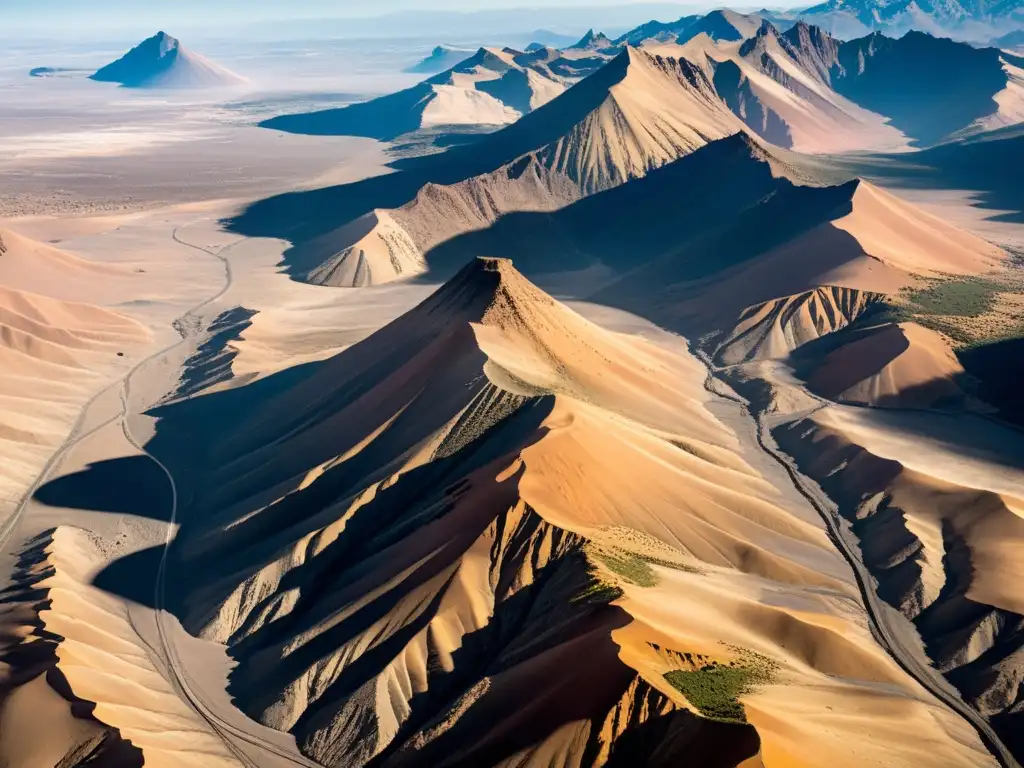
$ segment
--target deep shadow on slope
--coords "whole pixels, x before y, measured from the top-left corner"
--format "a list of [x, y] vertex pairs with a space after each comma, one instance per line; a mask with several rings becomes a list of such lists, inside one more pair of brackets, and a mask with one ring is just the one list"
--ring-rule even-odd
[[[147, 456], [135, 455], [106, 460], [90, 464], [83, 470], [51, 480], [38, 489], [34, 497], [35, 502], [49, 506], [135, 516], [168, 523], [172, 510], [172, 489], [162, 469]], [[148, 547], [116, 560], [96, 575], [94, 584], [100, 588], [141, 604], [152, 606], [155, 580], [163, 547]], [[187, 452], [192, 448], [186, 446], [181, 449]]]
[[400, 136], [420, 128], [423, 105], [435, 96], [430, 84], [422, 83], [407, 89], [368, 101], [359, 102], [339, 108], [302, 113], [281, 115], [259, 122], [259, 127], [288, 133], [325, 136], [361, 136], [389, 142]]
[[[21, 692], [30, 698], [29, 710], [21, 715], [21, 722], [34, 715], [38, 732], [32, 735], [41, 741], [74, 739], [58, 768], [139, 768], [145, 761], [141, 750], [120, 735], [120, 731], [101, 722], [95, 715], [96, 703], [78, 698], [58, 664], [58, 650], [63, 638], [47, 630], [39, 614], [50, 606], [49, 588], [38, 585], [55, 571], [47, 561], [53, 530], [38, 535], [19, 556], [10, 586], [0, 592], [0, 677], [0, 711], [20, 705], [11, 700]], [[75, 737], [60, 731], [66, 718], [78, 722], [79, 732]], [[29, 738], [26, 734], [18, 734], [12, 741]], [[52, 696], [40, 695], [48, 688]], [[0, 745], [0, 757], [5, 752]]]
[[784, 148], [791, 148], [793, 144], [791, 129], [781, 117], [761, 100], [751, 86], [750, 80], [744, 75], [737, 64], [730, 59], [719, 63], [715, 69], [713, 82], [716, 90], [734, 114], [738, 116], [756, 133], [777, 146]]
[[[245, 386], [184, 401], [180, 405], [166, 406], [182, 417], [159, 422], [157, 431], [146, 449], [166, 460], [175, 476], [180, 510], [188, 510], [196, 490], [192, 482], [197, 477], [202, 465], [202, 451], [196, 450], [225, 427], [238, 428], [259, 403], [312, 374], [319, 364], [312, 363], [292, 368]], [[127, 512], [137, 514], [159, 510], [161, 515], [157, 519], [166, 520], [170, 507], [170, 495], [166, 477], [152, 460], [145, 456], [104, 462], [98, 475], [92, 467], [81, 473], [49, 483], [39, 490], [42, 502], [82, 508], [77, 494], [84, 492], [93, 510], [115, 513]], [[115, 560], [97, 574], [93, 582], [98, 588], [148, 607], [154, 607], [154, 584], [163, 550], [163, 546], [152, 546]], [[153, 481], [146, 492], [153, 504], [142, 510], [136, 503], [126, 504], [116, 486], [125, 483], [121, 472], [127, 468], [134, 476], [144, 460], [150, 466], [142, 472]], [[159, 407], [153, 414], [163, 417], [167, 411]], [[172, 588], [169, 599], [178, 596]], [[167, 434], [173, 424], [174, 435]]]
[[[453, 669], [441, 665], [442, 652], [427, 641], [427, 693], [412, 697], [409, 726], [374, 766], [494, 765], [546, 740], [583, 751], [584, 766], [607, 746], [618, 764], [673, 765], [688, 759], [726, 768], [755, 755], [760, 744], [752, 726], [709, 723], [675, 708], [622, 663], [611, 633], [630, 619], [604, 599], [581, 598], [591, 581], [578, 536], [551, 526], [519, 501], [516, 454], [543, 435], [553, 397], [497, 394], [479, 373], [485, 361], [469, 329], [445, 330], [453, 346], [443, 347], [445, 365], [416, 366], [408, 402], [403, 391], [409, 347], [437, 333], [424, 319], [452, 312], [459, 326], [487, 309], [501, 283], [492, 271], [471, 268], [418, 308], [330, 361], [313, 364], [289, 380], [283, 373], [256, 383], [161, 407], [157, 435], [148, 447], [172, 468], [181, 488], [180, 528], [168, 565], [168, 587], [178, 592], [171, 606], [191, 629], [209, 619], [195, 610], [191, 593], [204, 592], [199, 610], [224, 602], [225, 594], [315, 530], [340, 522], [339, 514], [364, 487], [375, 492], [347, 518], [335, 538], [305, 545], [303, 566], [287, 571], [277, 591], [295, 596], [295, 605], [279, 613], [267, 602], [267, 621], [246, 621], [231, 638], [231, 654], [239, 661], [230, 688], [245, 711], [260, 717], [313, 665], [340, 652], [386, 619], [401, 623], [355, 658], [348, 658], [290, 728], [301, 746], [330, 765], [363, 764], [349, 758], [376, 734], [375, 708], [355, 708], [365, 718], [337, 721], [341, 712], [401, 658], [402, 650], [438, 616], [448, 590], [466, 588], [460, 571], [478, 568], [480, 556], [492, 558], [483, 587], [493, 589], [494, 608], [453, 647]], [[371, 394], [383, 413], [400, 404], [395, 416], [366, 443], [351, 425], [327, 423], [336, 412], [362, 413]], [[455, 419], [454, 428], [432, 449], [429, 463], [397, 473], [410, 451]], [[616, 737], [639, 728], [662, 741], [604, 739], [608, 724]], [[124, 595], [125, 586], [110, 578], [124, 562], [109, 567], [96, 582]], [[488, 394], [497, 413], [472, 412], [481, 394]], [[381, 590], [373, 601], [362, 602], [367, 577]], [[572, 744], [559, 729], [564, 725], [586, 743]], [[300, 458], [290, 455], [298, 442], [310, 450]], [[301, 434], [325, 426], [306, 444]], [[306, 471], [307, 483], [288, 482]], [[283, 403], [274, 398], [293, 388]]]
[[869, 155], [861, 157], [852, 156], [835, 162], [850, 171], [893, 188], [967, 190], [977, 192], [976, 204], [982, 208], [1000, 212], [990, 217], [994, 221], [1024, 223], [1024, 136], [1021, 126], [1012, 126], [965, 141], [945, 144], [910, 155]]
[[126, 87], [141, 87], [175, 67], [180, 51], [180, 44], [178, 40], [161, 31], [155, 35], [143, 41], [114, 62], [108, 64], [89, 76], [90, 80], [118, 83]]
[[[927, 477], [906, 469], [900, 462], [875, 454], [837, 434], [817, 429], [813, 420], [796, 419], [773, 428], [772, 433], [782, 449], [799, 463], [802, 471], [813, 477], [836, 503], [859, 541], [865, 564], [877, 580], [879, 596], [915, 623], [934, 666], [961, 692], [965, 701], [985, 715], [1010, 750], [1022, 748], [1019, 688], [1023, 618], [1009, 610], [976, 601], [970, 596], [979, 576], [971, 547], [986, 546], [971, 528], [1001, 517], [1011, 525], [992, 529], [988, 535], [1012, 541], [1019, 538], [1021, 521], [998, 493], [960, 486], [936, 487]], [[907, 410], [879, 411], [868, 411], [887, 423], [875, 426], [918, 434], [924, 444], [937, 441], [959, 453], [981, 455], [979, 448], [985, 448], [988, 458], [1016, 470], [1020, 468], [1020, 434], [997, 445], [980, 446], [987, 425], [978, 418], [974, 425], [959, 415], [931, 411], [916, 413]], [[926, 516], [935, 519], [939, 541], [924, 543], [915, 522]], [[930, 556], [940, 561], [941, 588], [935, 595], [926, 584]]]
[[1024, 399], [1021, 395], [1024, 378], [1024, 338], [1012, 338], [966, 349], [958, 354], [965, 371], [979, 381], [979, 395], [988, 402], [998, 408], [1001, 417], [1020, 427], [1024, 427]]
[[165, 475], [155, 463], [146, 456], [129, 456], [95, 462], [80, 471], [51, 480], [36, 491], [34, 501], [49, 506], [133, 515], [154, 520], [167, 521], [170, 514], [170, 488]]
[[398, 172], [349, 184], [316, 190], [287, 193], [256, 202], [225, 223], [230, 231], [253, 237], [275, 237], [288, 240], [295, 246], [315, 238], [377, 208], [397, 208], [413, 199], [425, 183], [450, 184], [493, 171], [510, 161], [559, 139], [603, 101], [610, 87], [624, 78], [630, 61], [627, 54], [623, 54], [557, 98], [502, 130], [441, 154], [400, 160], [390, 164]]
[[[522, 212], [505, 215], [487, 229], [467, 233], [442, 244], [426, 254], [431, 280], [446, 278], [476, 254], [512, 258], [517, 268], [533, 280], [546, 273], [582, 269], [598, 261], [615, 270], [628, 269], [678, 244], [693, 232], [723, 224], [738, 212], [774, 192], [780, 185], [768, 164], [752, 160], [750, 140], [738, 135], [719, 141], [630, 183], [591, 196], [553, 213]], [[728, 181], [719, 185], [717, 194], [708, 195], [708, 185], [719, 179]]]
[[229, 381], [233, 376], [231, 368], [232, 362], [239, 352], [231, 343], [240, 339], [245, 330], [253, 324], [251, 320], [258, 311], [238, 306], [221, 312], [208, 327], [209, 336], [188, 359], [185, 363], [182, 377], [173, 397], [186, 397], [197, 393], [211, 386]]
[[831, 84], [837, 92], [866, 108], [890, 118], [893, 125], [915, 139], [920, 147], [932, 144], [996, 111], [997, 105], [993, 97], [1006, 86], [1007, 80], [1000, 61], [1001, 56], [1020, 66], [1024, 61], [993, 48], [976, 48], [944, 38], [937, 38], [922, 32], [911, 31], [899, 39], [888, 38], [879, 33], [841, 44], [838, 51], [838, 67], [832, 67]]
[[598, 193], [553, 213], [516, 213], [503, 216], [493, 226], [453, 238], [426, 253], [429, 281], [445, 279], [476, 254], [512, 258], [518, 269], [543, 288], [551, 276], [596, 266], [604, 270], [604, 281], [615, 284], [592, 297], [600, 302], [638, 312], [659, 324], [668, 318], [654, 314], [657, 294], [674, 283], [695, 281], [732, 268], [817, 225], [848, 213], [856, 182], [827, 187], [801, 185], [835, 179], [835, 171], [817, 166], [800, 167], [785, 165], [747, 137], [739, 134], [710, 144], [631, 183]]
[[[898, 392], [874, 396], [866, 403], [864, 393], [851, 395], [847, 392], [881, 372], [910, 348], [910, 342], [904, 333], [899, 331], [896, 324], [904, 319], [888, 303], [880, 301], [872, 304], [848, 326], [805, 343], [791, 353], [786, 362], [811, 391], [834, 402], [880, 408], [930, 409], [960, 411], [967, 404], [964, 392], [973, 389], [963, 375], [930, 379], [916, 384], [900, 387]], [[856, 365], [830, 365], [830, 356], [844, 349], [855, 349]]]
[[533, 86], [529, 80], [528, 72], [545, 79], [552, 86], [556, 82], [548, 79], [542, 68], [533, 69], [530, 65], [538, 58], [506, 49], [517, 64], [511, 65], [490, 50], [482, 48], [474, 53], [466, 53], [461, 61], [406, 89], [393, 93], [336, 108], [276, 116], [260, 122], [259, 127], [297, 134], [359, 136], [389, 141], [425, 128], [423, 118], [429, 103], [443, 97], [436, 88], [440, 86], [458, 86], [457, 75], [472, 76], [481, 70], [491, 73], [495, 78], [474, 80], [473, 90], [491, 96], [506, 107], [510, 107], [521, 115], [528, 114], [532, 108]]
[[[176, 480], [183, 541], [234, 522], [233, 536], [249, 557], [270, 554], [259, 546], [274, 531], [301, 538], [316, 524], [316, 513], [366, 480], [368, 473], [387, 466], [463, 410], [486, 385], [478, 375], [485, 358], [471, 340], [470, 320], [479, 318], [489, 305], [491, 273], [468, 269], [465, 279], [426, 299], [413, 317], [403, 316], [333, 358], [292, 368], [246, 385], [163, 406], [151, 412], [161, 420], [146, 449], [166, 463]], [[324, 473], [317, 482], [274, 503], [276, 486], [356, 447], [361, 437], [344, 430], [332, 431], [301, 456], [278, 452], [275, 444], [318, 427], [375, 390], [440, 333], [423, 319], [439, 315], [443, 330], [437, 353], [452, 349], [437, 377], [409, 391], [410, 399], [424, 403], [425, 413], [414, 419], [405, 409], [375, 438], [373, 451], [357, 451], [350, 460]], [[230, 551], [208, 567], [221, 576], [253, 567]], [[231, 482], [210, 480], [211, 470], [227, 474]], [[470, 386], [450, 387], [450, 377], [462, 377]], [[406, 390], [389, 393], [403, 405]], [[250, 511], [265, 506], [261, 516], [247, 520]], [[266, 466], [263, 455], [277, 457], [272, 467]], [[114, 511], [113, 502], [92, 505]], [[196, 581], [216, 581], [209, 572]], [[116, 588], [113, 578], [105, 583]]]

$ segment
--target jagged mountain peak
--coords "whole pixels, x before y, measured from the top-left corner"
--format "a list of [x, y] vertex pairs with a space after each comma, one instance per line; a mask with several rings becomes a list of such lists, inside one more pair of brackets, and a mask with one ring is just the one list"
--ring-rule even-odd
[[602, 33], [596, 33], [593, 29], [589, 29], [585, 35], [569, 49], [581, 50], [579, 49], [597, 49], [609, 47], [615, 45], [607, 36]]

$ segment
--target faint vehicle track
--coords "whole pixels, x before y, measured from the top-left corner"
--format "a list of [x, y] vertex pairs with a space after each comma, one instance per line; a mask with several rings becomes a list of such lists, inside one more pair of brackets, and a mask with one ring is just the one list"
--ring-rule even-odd
[[[119, 379], [112, 382], [91, 397], [83, 406], [67, 438], [52, 455], [11, 514], [0, 528], [0, 550], [4, 549], [21, 521], [31, 499], [73, 448], [120, 419], [124, 436], [141, 454], [150, 458], [167, 475], [171, 492], [171, 512], [154, 589], [154, 611], [161, 649], [150, 649], [162, 654], [174, 679], [170, 681], [192, 708], [213, 730], [240, 764], [248, 768], [261, 768], [233, 743], [232, 739], [241, 740], [303, 768], [321, 768], [319, 764], [291, 753], [246, 732], [224, 721], [211, 711], [193, 691], [185, 677], [180, 661], [163, 623], [167, 613], [164, 609], [166, 565], [169, 544], [173, 540], [177, 513], [177, 488], [173, 477], [164, 464], [148, 453], [143, 445], [132, 436], [128, 421], [132, 378], [147, 365], [189, 341], [201, 332], [201, 311], [221, 298], [230, 288], [233, 280], [230, 262], [226, 258], [227, 251], [249, 238], [242, 238], [216, 251], [189, 243], [179, 237], [180, 226], [172, 230], [172, 239], [181, 245], [201, 252], [218, 259], [224, 266], [225, 280], [221, 288], [212, 296], [195, 305], [173, 322], [181, 334], [181, 339], [141, 360]], [[120, 386], [120, 412], [85, 432], [81, 432], [92, 406], [116, 386]]]
[[175, 321], [175, 326], [184, 332], [181, 340], [139, 364], [124, 378], [121, 394], [121, 419], [124, 436], [141, 454], [150, 458], [168, 478], [171, 494], [171, 509], [154, 587], [154, 602], [155, 620], [162, 653], [174, 678], [173, 682], [181, 695], [210, 726], [243, 766], [261, 767], [231, 742], [237, 739], [305, 768], [320, 768], [318, 763], [295, 755], [226, 722], [213, 712], [191, 688], [174, 645], [164, 625], [168, 613], [165, 609], [167, 561], [170, 545], [174, 538], [178, 509], [178, 491], [173, 475], [161, 461], [147, 452], [145, 447], [132, 435], [128, 420], [132, 375], [146, 363], [185, 343], [200, 332], [199, 312], [222, 297], [231, 288], [233, 277], [230, 263], [225, 256], [226, 252], [249, 238], [242, 238], [216, 251], [189, 243], [178, 236], [180, 227], [173, 230], [172, 237], [178, 243], [217, 258], [224, 265], [225, 277], [224, 285], [217, 293], [189, 310]]

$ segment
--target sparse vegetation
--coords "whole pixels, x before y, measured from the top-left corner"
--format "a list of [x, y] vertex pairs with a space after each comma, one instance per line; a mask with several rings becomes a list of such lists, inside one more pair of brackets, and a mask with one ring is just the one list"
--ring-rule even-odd
[[689, 565], [682, 563], [652, 556], [648, 555], [637, 555], [645, 562], [653, 565], [657, 565], [684, 572], [698, 574], [702, 572], [699, 569]]
[[866, 309], [849, 327], [852, 330], [884, 324], [905, 322], [913, 319], [913, 314], [907, 306], [895, 304], [888, 300], [884, 299], [872, 303]]
[[572, 602], [577, 603], [609, 603], [623, 596], [623, 590], [616, 585], [611, 584], [595, 579], [583, 590], [572, 598]]
[[595, 561], [599, 553], [594, 550], [594, 545], [591, 543], [584, 546], [582, 555], [586, 570], [586, 582], [570, 600], [574, 603], [597, 604], [607, 604], [621, 597], [624, 593], [620, 585], [616, 583], [614, 579], [609, 580]]
[[1004, 245], [1003, 248], [1010, 256], [1011, 264], [1016, 267], [1024, 267], [1024, 249]]
[[[603, 565], [618, 578], [618, 583], [644, 587], [654, 587], [659, 583], [658, 574], [651, 566], [659, 566], [686, 573], [703, 574], [699, 568], [684, 561], [687, 555], [661, 541], [655, 536], [623, 526], [604, 527], [600, 540], [590, 542], [586, 547], [591, 563]], [[596, 576], [601, 571], [595, 566], [592, 571]]]
[[910, 321], [945, 335], [961, 349], [1005, 338], [1012, 338], [1024, 334], [1024, 322], [1015, 312], [1015, 296], [1024, 292], [1024, 282], [1010, 274], [984, 278], [976, 277], [936, 280], [925, 288], [903, 291], [898, 299], [882, 302], [857, 322], [861, 325]]
[[758, 686], [770, 683], [774, 678], [778, 665], [769, 658], [738, 648], [739, 658], [726, 664], [715, 661], [707, 662], [692, 670], [673, 670], [664, 674], [665, 679], [682, 694], [705, 718], [730, 722], [746, 722], [745, 710], [739, 700], [741, 696], [750, 692]]
[[617, 551], [612, 553], [606, 552], [598, 552], [594, 555], [614, 573], [633, 585], [644, 587], [654, 587], [657, 583], [657, 577], [650, 565], [642, 556], [629, 552]]
[[959, 357], [965, 352], [1000, 342], [1006, 341], [1010, 341], [1024, 337], [1024, 319], [1019, 324], [1008, 327], [1002, 332], [995, 334], [985, 336], [981, 338], [960, 339], [953, 337], [959, 344], [955, 351]]
[[917, 314], [962, 317], [977, 317], [991, 310], [994, 304], [996, 294], [1004, 289], [999, 283], [981, 278], [969, 278], [960, 280], [953, 280], [938, 282], [927, 288], [907, 291], [905, 295], [911, 311]]
[[699, 459], [715, 466], [722, 466], [719, 461], [714, 458], [709, 452], [705, 451], [691, 443], [680, 440], [670, 440], [671, 444], [677, 448]]

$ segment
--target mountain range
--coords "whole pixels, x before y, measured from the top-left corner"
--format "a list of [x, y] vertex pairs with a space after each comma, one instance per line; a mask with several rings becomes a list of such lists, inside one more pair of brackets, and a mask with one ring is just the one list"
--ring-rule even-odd
[[[118, 365], [131, 372], [82, 420], [130, 445], [125, 456], [83, 451], [80, 471], [35, 484], [42, 531], [21, 546], [0, 615], [0, 764], [86, 766], [295, 764], [336, 768], [814, 768], [1016, 768], [1024, 757], [1024, 408], [1021, 404], [1024, 212], [1024, 58], [914, 30], [896, 38], [877, 29], [845, 41], [814, 24], [722, 10], [608, 36], [592, 30], [565, 47], [437, 49], [422, 67], [445, 67], [407, 90], [340, 109], [274, 117], [263, 128], [299, 133], [360, 135], [395, 143], [389, 171], [342, 184], [301, 187], [232, 209], [192, 206], [156, 217], [191, 269], [200, 257], [225, 268], [223, 290], [162, 331], [186, 339], [138, 364], [118, 354], [147, 344], [145, 329], [112, 310], [29, 293], [80, 282], [98, 296], [146, 273], [124, 262], [94, 263], [5, 230], [0, 240], [0, 354], [13, 372], [0, 386], [16, 409], [48, 388], [68, 399], [95, 366]], [[0, 436], [26, 455], [60, 434], [14, 418]], [[137, 370], [169, 387], [132, 412], [132, 374]], [[444, 138], [422, 154], [406, 151], [414, 134]], [[10, 738], [43, 722], [51, 739]], [[153, 58], [149, 43], [113, 76]], [[214, 226], [208, 210], [234, 211]]]
[[[176, 571], [189, 574], [179, 611], [191, 633], [229, 645], [239, 663], [230, 690], [248, 715], [295, 736], [303, 752], [325, 765], [449, 765], [548, 764], [552, 755], [582, 764], [671, 765], [698, 755], [704, 765], [770, 765], [769, 756], [792, 750], [830, 754], [843, 732], [818, 727], [799, 702], [807, 689], [826, 713], [848, 696], [866, 695], [899, 723], [917, 722], [951, 766], [986, 765], [984, 754], [943, 732], [956, 727], [887, 659], [872, 653], [870, 635], [840, 608], [854, 586], [821, 531], [786, 509], [761, 468], [746, 463], [731, 432], [707, 410], [694, 359], [685, 352], [607, 332], [546, 295], [505, 259], [474, 259], [419, 306], [270, 399], [256, 403], [245, 428], [207, 446], [193, 460], [222, 469], [194, 494], [200, 501], [175, 548]], [[698, 718], [676, 703], [671, 682], [719, 665], [733, 666], [768, 686], [746, 698], [745, 716]], [[241, 414], [245, 393], [229, 394], [167, 411], [163, 441], [175, 441], [173, 427], [194, 430], [208, 407]], [[876, 741], [861, 753], [909, 764], [926, 756], [909, 741], [896, 753]], [[768, 585], [788, 599], [767, 607], [755, 597]], [[635, 503], [654, 486], [657, 503]], [[815, 605], [814, 620], [793, 606]], [[762, 541], [756, 558], [744, 542]]]
[[[483, 305], [517, 304], [497, 315], [520, 318], [551, 302], [521, 280], [631, 312], [690, 339], [720, 375], [772, 419], [773, 439], [805, 470], [833, 491], [841, 514], [855, 522], [868, 571], [879, 581], [881, 598], [915, 624], [938, 668], [1011, 744], [1017, 717], [1021, 646], [1014, 633], [1024, 609], [1005, 589], [980, 587], [968, 605], [947, 584], [977, 584], [967, 563], [982, 559], [998, 572], [1005, 553], [972, 527], [976, 514], [954, 519], [955, 500], [973, 492], [968, 478], [916, 465], [913, 473], [871, 469], [870, 482], [858, 473], [880, 461], [876, 431], [838, 410], [811, 417], [814, 402], [897, 410], [938, 408], [971, 415], [979, 406], [948, 336], [953, 326], [936, 324], [907, 297], [936, 283], [970, 284], [1007, 268], [1008, 253], [909, 204], [829, 157], [853, 150], [899, 150], [913, 166], [912, 145], [935, 145], [918, 155], [948, 164], [979, 147], [1012, 164], [1016, 145], [996, 130], [1019, 121], [1021, 60], [992, 48], [978, 48], [916, 32], [894, 39], [877, 32], [845, 43], [802, 21], [783, 32], [762, 18], [720, 12], [701, 19], [694, 35], [662, 29], [640, 47], [589, 34], [571, 49], [606, 57], [605, 65], [505, 128], [437, 155], [401, 161], [393, 174], [354, 185], [263, 200], [230, 225], [239, 233], [268, 236], [287, 226], [292, 244], [283, 264], [294, 278], [324, 286], [365, 288], [413, 279], [451, 280], [436, 297], [385, 331], [387, 350], [412, 331], [449, 317], [441, 305], [476, 306], [468, 281], [497, 272], [500, 297], [481, 300]], [[252, 653], [252, 672], [242, 673], [239, 691], [259, 719], [296, 732], [312, 751], [340, 761], [369, 759], [340, 723], [402, 720], [405, 714], [350, 709], [370, 693], [297, 699], [322, 667], [294, 668], [270, 697], [260, 691], [256, 670], [296, 637], [290, 629], [267, 640], [249, 639], [250, 614], [240, 615], [225, 594], [204, 596], [196, 629]], [[543, 335], [566, 322], [547, 315], [489, 332], [487, 320], [471, 320], [488, 360], [487, 379], [522, 398], [557, 391], [601, 403], [594, 391], [581, 396], [560, 342]], [[394, 731], [402, 744], [376, 742], [387, 764], [403, 765], [438, 759], [420, 722], [459, 723], [477, 705], [475, 695], [426, 716]], [[995, 494], [975, 509], [1010, 542], [1023, 533], [1014, 518], [1015, 500]], [[959, 531], [956, 545], [974, 554], [940, 562], [942, 548], [913, 521], [926, 514]], [[941, 511], [930, 512], [920, 499], [930, 483], [942, 484]], [[888, 502], [866, 509], [854, 490], [866, 484]], [[772, 726], [760, 723], [761, 755], [779, 750]], [[583, 331], [572, 331], [582, 348], [619, 360]], [[799, 387], [773, 373], [779, 359], [792, 363]], [[250, 591], [254, 575], [228, 577], [225, 589]], [[985, 760], [946, 748], [950, 764], [983, 764]], [[473, 407], [474, 423], [495, 424], [487, 405]], [[313, 644], [320, 631], [299, 620], [299, 635]], [[520, 350], [510, 336], [529, 338], [542, 352]], [[282, 423], [279, 435], [303, 434], [296, 424]], [[894, 524], [892, 505], [899, 505], [909, 522]], [[500, 260], [463, 267], [480, 253]], [[367, 575], [364, 590], [388, 578]], [[685, 552], [698, 546], [673, 533]], [[520, 289], [535, 298], [517, 305]], [[981, 639], [977, 621], [993, 628]]]
[[453, 55], [461, 60], [453, 66], [413, 87], [381, 98], [340, 108], [271, 118], [260, 124], [264, 127], [294, 133], [352, 135], [389, 140], [414, 131], [463, 126], [499, 126], [509, 124], [559, 95], [581, 76], [604, 64], [605, 58], [581, 57], [540, 46], [528, 52], [504, 48], [481, 48], [470, 56]]
[[406, 91], [344, 108], [306, 114], [284, 115], [263, 122], [264, 127], [299, 133], [360, 135], [389, 140], [413, 131], [459, 126], [502, 126], [534, 110], [617, 57], [625, 61], [639, 50], [661, 59], [683, 60], [700, 69], [718, 97], [755, 133], [781, 147], [817, 153], [931, 145], [959, 133], [989, 129], [1013, 122], [1024, 107], [1024, 59], [996, 48], [977, 48], [915, 31], [897, 39], [877, 33], [845, 42], [801, 21], [782, 32], [765, 18], [720, 10], [687, 22], [683, 31], [660, 28], [637, 45], [628, 35], [615, 41], [590, 33], [565, 51], [538, 47], [529, 53], [485, 48], [453, 67]]
[[796, 17], [821, 26], [842, 37], [858, 36], [870, 31], [885, 31], [895, 35], [914, 30], [979, 42], [989, 42], [1007, 29], [1024, 27], [1024, 9], [1017, 0], [988, 3], [975, 0], [939, 0], [935, 2], [912, 0], [830, 0], [800, 11]]

